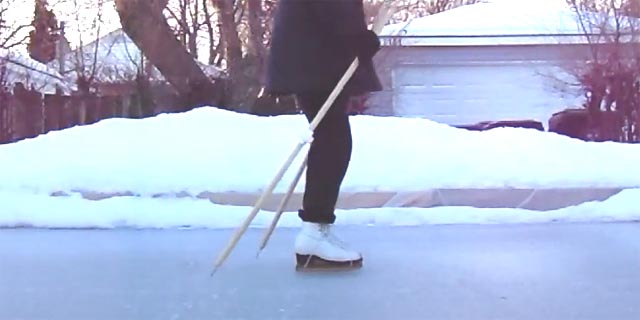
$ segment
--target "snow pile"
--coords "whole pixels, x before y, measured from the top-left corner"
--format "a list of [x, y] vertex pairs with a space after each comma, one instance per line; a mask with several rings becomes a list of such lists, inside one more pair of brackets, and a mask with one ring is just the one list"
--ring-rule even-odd
[[[129, 192], [141, 196], [184, 192], [194, 195], [204, 192], [242, 192], [259, 193], [272, 178], [309, 127], [303, 115], [260, 117], [207, 107], [181, 114], [163, 115], [148, 119], [109, 119], [90, 126], [77, 127], [0, 147], [0, 167], [4, 168], [0, 182], [0, 191], [23, 191], [48, 194], [59, 191]], [[354, 116], [352, 120], [354, 146], [351, 165], [343, 185], [344, 192], [421, 191], [440, 188], [576, 188], [602, 187], [625, 188], [640, 186], [640, 171], [634, 169], [640, 161], [640, 145], [585, 142], [554, 134], [527, 129], [505, 128], [482, 132], [468, 131], [422, 119], [364, 116]], [[306, 149], [300, 155], [276, 190], [284, 193]]]
[[[162, 115], [148, 119], [109, 119], [90, 126], [77, 127], [0, 147], [0, 227], [105, 228], [170, 228], [181, 227], [236, 228], [250, 211], [249, 207], [220, 205], [192, 197], [154, 197], [159, 193], [240, 192], [260, 193], [309, 127], [303, 115], [260, 117], [207, 107], [182, 114]], [[640, 172], [632, 169], [640, 162], [640, 146], [611, 143], [587, 143], [554, 134], [525, 129], [497, 129], [485, 132], [465, 131], [423, 119], [357, 116], [352, 118], [354, 140], [353, 162], [344, 183], [344, 192], [417, 191], [438, 188], [511, 188], [630, 187], [602, 202], [593, 202], [551, 211], [530, 211], [518, 209], [482, 209], [466, 207], [412, 208], [386, 208], [338, 210], [338, 224], [379, 225], [408, 225], [462, 223], [522, 223], [564, 221], [636, 221], [640, 219], [637, 200], [640, 196]], [[97, 201], [84, 199], [78, 191], [119, 192], [124, 195]], [[264, 211], [259, 214], [252, 226], [265, 227], [270, 221], [274, 213]], [[288, 212], [279, 226], [297, 226], [300, 222], [295, 212]], [[295, 174], [292, 168], [276, 190], [282, 193]], [[68, 193], [63, 197], [51, 195], [61, 191]], [[302, 153], [294, 166], [302, 161]]]
[[22, 83], [28, 89], [32, 88], [43, 93], [54, 94], [58, 88], [68, 95], [73, 89], [56, 70], [49, 67], [37, 61], [16, 52], [0, 48], [0, 68], [6, 68], [4, 72], [4, 80], [7, 87], [12, 90], [17, 83]]

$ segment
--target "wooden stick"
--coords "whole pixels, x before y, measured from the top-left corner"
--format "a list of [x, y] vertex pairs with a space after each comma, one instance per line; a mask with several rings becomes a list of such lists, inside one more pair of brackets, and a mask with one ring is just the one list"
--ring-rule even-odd
[[265, 200], [271, 195], [277, 184], [282, 178], [287, 170], [295, 159], [297, 155], [307, 142], [302, 140], [295, 148], [289, 157], [285, 162], [269, 185], [262, 194], [255, 204], [253, 208], [242, 224], [237, 230], [224, 250], [218, 258], [215, 263], [214, 269], [211, 274], [212, 276], [216, 272], [226, 259], [236, 245], [251, 223], [261, 208]]
[[262, 251], [266, 246], [272, 234], [275, 229], [277, 224], [283, 213], [285, 208], [293, 193], [296, 187], [304, 172], [307, 165], [308, 157], [306, 157], [297, 172], [286, 193], [280, 203], [278, 207], [275, 215], [270, 226], [265, 232], [258, 251], [257, 256], [259, 256]]

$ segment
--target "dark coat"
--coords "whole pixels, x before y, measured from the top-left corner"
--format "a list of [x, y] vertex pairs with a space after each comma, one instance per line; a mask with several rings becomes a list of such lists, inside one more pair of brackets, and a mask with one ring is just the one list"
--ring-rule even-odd
[[[364, 14], [362, 0], [279, 0], [275, 18], [271, 44], [267, 65], [265, 92], [276, 95], [316, 92], [330, 92], [335, 86], [355, 57], [349, 49], [349, 38], [367, 31]], [[359, 67], [342, 92], [353, 95], [381, 90], [381, 85], [371, 60], [361, 61]]]

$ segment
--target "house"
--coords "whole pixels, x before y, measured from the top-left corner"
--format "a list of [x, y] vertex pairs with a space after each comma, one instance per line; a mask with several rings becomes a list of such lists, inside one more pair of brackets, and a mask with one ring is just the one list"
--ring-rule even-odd
[[585, 30], [576, 13], [562, 0], [511, 1], [501, 0], [486, 0], [481, 2], [401, 23], [386, 26], [381, 34], [383, 47], [374, 59], [384, 87], [383, 91], [372, 94], [367, 102], [367, 114], [426, 118], [452, 125], [465, 125], [485, 121], [512, 120], [537, 120], [545, 124], [553, 113], [571, 107], [583, 105], [584, 95], [576, 85], [577, 81], [571, 69], [590, 58]]
[[68, 96], [75, 88], [74, 85], [66, 81], [56, 70], [51, 68], [46, 65], [32, 59], [26, 54], [6, 49], [0, 49], [0, 81], [5, 90], [11, 91], [19, 85], [23, 88], [39, 92], [45, 94], [51, 94], [60, 93]]
[[[50, 66], [60, 70], [67, 80], [74, 82], [78, 81], [78, 76], [82, 74], [86, 77], [92, 79], [91, 90], [104, 95], [115, 94], [123, 94], [135, 92], [135, 81], [138, 74], [145, 74], [153, 85], [168, 87], [168, 84], [157, 68], [152, 65], [137, 46], [122, 29], [117, 29], [88, 44], [82, 46], [68, 53], [59, 61], [52, 62]], [[197, 62], [205, 73], [213, 79], [226, 78], [225, 72], [218, 67]]]

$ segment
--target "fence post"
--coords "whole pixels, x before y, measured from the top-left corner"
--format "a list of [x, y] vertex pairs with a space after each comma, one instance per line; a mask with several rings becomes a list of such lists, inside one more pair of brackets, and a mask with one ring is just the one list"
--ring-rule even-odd
[[10, 99], [9, 92], [0, 86], [0, 144], [2, 144], [10, 142], [10, 126], [12, 123], [10, 111]]
[[43, 95], [39, 92], [35, 90], [31, 90], [27, 92], [27, 101], [29, 108], [29, 112], [31, 116], [31, 123], [29, 135], [31, 137], [36, 137], [44, 132], [44, 99]]
[[74, 119], [72, 116], [71, 108], [72, 102], [72, 96], [60, 96], [59, 114], [60, 116], [59, 129], [65, 129], [70, 127], [73, 125], [72, 122]]
[[11, 105], [13, 109], [13, 116], [12, 135], [11, 140], [15, 141], [23, 139], [27, 136], [28, 126], [28, 121], [27, 112], [24, 100], [26, 89], [22, 83], [15, 83], [13, 91], [13, 97]]
[[130, 95], [126, 95], [122, 100], [121, 104], [122, 108], [121, 110], [122, 110], [121, 116], [124, 118], [130, 118], [131, 116], [131, 112], [130, 112], [132, 101], [132, 96]]
[[104, 99], [104, 108], [103, 119], [110, 118], [118, 117], [117, 114], [116, 109], [118, 101], [118, 97], [116, 96], [105, 96]]
[[78, 113], [77, 124], [79, 125], [83, 125], [86, 123], [87, 115], [87, 108], [85, 100], [81, 96], [78, 100]]
[[67, 127], [66, 123], [65, 110], [65, 99], [59, 91], [54, 95], [45, 95], [44, 101], [45, 115], [45, 132], [47, 132], [62, 129]]

